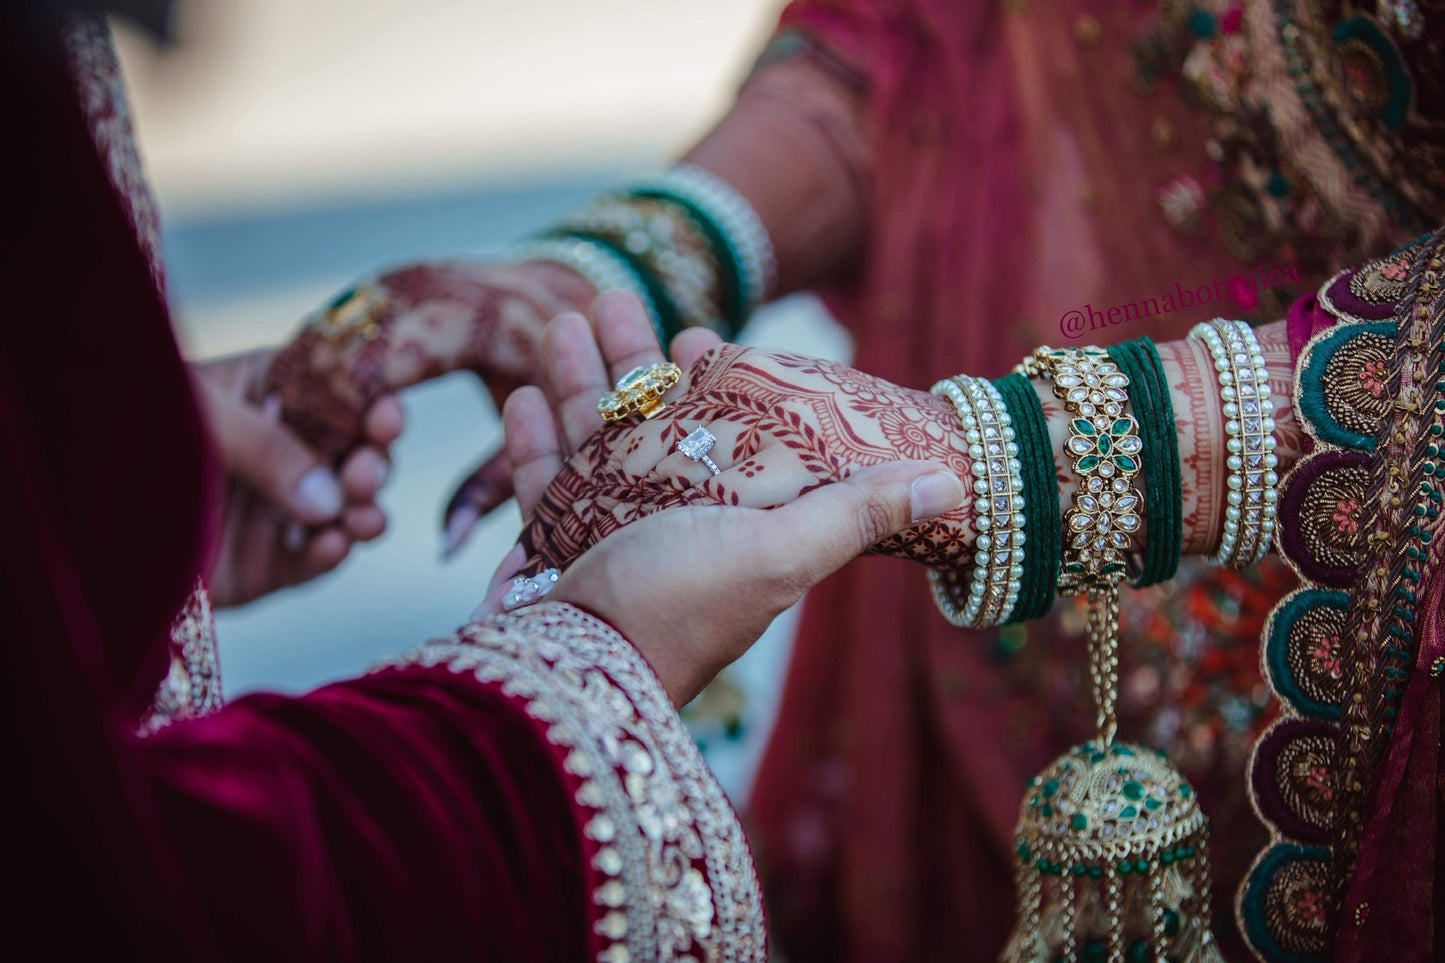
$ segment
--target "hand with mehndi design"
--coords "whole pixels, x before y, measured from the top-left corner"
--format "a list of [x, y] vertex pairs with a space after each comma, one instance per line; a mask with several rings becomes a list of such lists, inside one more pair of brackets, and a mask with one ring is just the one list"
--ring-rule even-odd
[[[512, 263], [463, 261], [420, 264], [390, 271], [346, 294], [311, 318], [271, 365], [265, 392], [281, 398], [283, 419], [326, 459], [337, 460], [356, 444], [363, 414], [378, 397], [453, 371], [470, 370], [479, 375], [498, 404], [517, 386], [528, 383], [546, 385], [540, 350], [541, 333], [549, 320], [563, 311], [585, 307], [596, 294], [589, 283], [569, 269], [547, 262]], [[448, 506], [449, 546], [454, 549], [473, 521], [511, 496], [505, 464], [494, 459], [473, 474]]]
[[[572, 421], [560, 439], [545, 426], [546, 400], [539, 394], [519, 390], [505, 412], [510, 457], [518, 464], [517, 487], [527, 526], [521, 542], [499, 571], [499, 577], [565, 565], [603, 537], [660, 510], [686, 505], [720, 504], [764, 508], [782, 504], [865, 466], [904, 457], [938, 461], [963, 478], [972, 479], [962, 426], [950, 403], [920, 390], [904, 388], [836, 363], [720, 344], [699, 332], [689, 332], [680, 359], [693, 365], [681, 384], [668, 395], [669, 408], [650, 421], [631, 420], [603, 428], [594, 405], [607, 386], [600, 372], [589, 380], [572, 378], [561, 396]], [[1203, 555], [1217, 545], [1223, 520], [1225, 435], [1211, 363], [1194, 341], [1180, 341], [1159, 345], [1175, 409], [1183, 462], [1184, 551]], [[943, 568], [971, 564], [973, 539], [967, 507], [884, 540], [874, 550]], [[1270, 325], [1258, 332], [1277, 399], [1286, 399], [1292, 361], [1282, 325]], [[1049, 421], [1062, 497], [1067, 502], [1076, 480], [1060, 461], [1069, 418], [1042, 383], [1036, 385]], [[635, 344], [650, 340], [636, 302], [621, 294], [608, 303], [599, 334], [630, 330]], [[723, 471], [718, 477], [677, 450], [677, 443], [702, 424], [718, 438], [711, 455]], [[1298, 446], [1298, 427], [1288, 400], [1277, 400], [1276, 417], [1281, 472], [1292, 462]], [[565, 338], [554, 331], [555, 342], [585, 341], [592, 331], [582, 318], [573, 315]], [[661, 359], [656, 347], [628, 355], [629, 364]], [[1148, 532], [1135, 533], [1136, 550]]]
[[[775, 490], [741, 488], [735, 500], [720, 490], [693, 503], [648, 506], [649, 516], [601, 538], [592, 538], [545, 597], [576, 604], [612, 623], [649, 661], [676, 705], [687, 703], [720, 669], [743, 654], [774, 618], [820, 580], [874, 544], [960, 506], [966, 491], [958, 477], [937, 462], [891, 458], [853, 471], [829, 485], [785, 458], [771, 457], [751, 478]], [[525, 514], [533, 516], [554, 492], [548, 483], [586, 463], [601, 424], [596, 401], [614, 380], [633, 367], [661, 361], [661, 352], [634, 296], [615, 291], [598, 298], [591, 320], [575, 313], [561, 316], [549, 325], [542, 342], [550, 379], [559, 392], [556, 407], [537, 388], [519, 388], [503, 411], [517, 494]], [[729, 350], [711, 333], [696, 328], [679, 336], [672, 345], [673, 357], [697, 371], [715, 365], [718, 354]], [[519, 550], [505, 561], [474, 618], [501, 612], [513, 573], [527, 560]], [[775, 445], [765, 438], [765, 425], [753, 420], [760, 455]], [[622, 443], [634, 458], [646, 458], [647, 442]], [[608, 432], [635, 433], [638, 425], [623, 424]]]
[[[651, 420], [631, 419], [602, 428], [595, 404], [607, 388], [593, 348], [592, 378], [577, 377], [562, 366], [551, 375], [561, 398], [563, 436], [547, 435], [543, 397], [528, 388], [514, 394], [503, 414], [519, 500], [528, 523], [519, 551], [503, 567], [502, 575], [567, 565], [602, 538], [649, 514], [690, 504], [767, 508], [783, 505], [868, 466], [905, 459], [939, 463], [960, 477], [971, 478], [963, 430], [950, 402], [923, 391], [903, 388], [837, 363], [722, 344], [702, 332], [686, 332], [672, 350], [679, 362], [693, 362], [682, 384], [667, 395], [668, 407]], [[889, 537], [873, 549], [937, 566], [955, 566], [972, 554], [972, 534], [959, 511]], [[598, 332], [604, 339], [602, 354], [614, 359], [606, 339], [648, 340], [646, 319], [636, 299], [619, 293], [598, 301]], [[717, 437], [711, 456], [722, 471], [717, 477], [676, 449], [677, 443], [701, 425]], [[574, 316], [557, 321], [566, 331], [548, 331], [551, 343], [577, 345], [591, 332], [583, 320]], [[662, 359], [654, 341], [650, 353], [635, 353], [611, 365], [614, 378], [633, 364]]]

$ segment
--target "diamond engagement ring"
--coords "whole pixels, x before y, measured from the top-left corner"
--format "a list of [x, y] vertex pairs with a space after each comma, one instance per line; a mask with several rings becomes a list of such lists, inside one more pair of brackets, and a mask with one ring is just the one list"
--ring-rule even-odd
[[598, 412], [607, 424], [619, 421], [635, 414], [642, 414], [645, 419], [650, 419], [663, 410], [665, 405], [662, 399], [666, 392], [677, 385], [682, 375], [680, 367], [670, 362], [661, 362], [647, 366], [639, 366], [626, 373], [616, 384], [614, 390], [607, 393], [598, 403]]
[[510, 611], [538, 600], [550, 592], [559, 578], [559, 569], [549, 568], [532, 577], [518, 577], [513, 580], [511, 590], [504, 598], [502, 603], [504, 611]]
[[717, 464], [710, 458], [708, 453], [715, 447], [717, 440], [715, 436], [701, 425], [677, 443], [678, 450], [686, 457], [693, 461], [703, 463], [715, 477], [722, 473]]

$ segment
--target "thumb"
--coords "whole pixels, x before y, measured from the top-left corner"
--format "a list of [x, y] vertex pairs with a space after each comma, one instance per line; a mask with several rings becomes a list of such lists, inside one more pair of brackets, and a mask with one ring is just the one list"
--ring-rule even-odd
[[791, 574], [809, 587], [882, 540], [928, 518], [959, 508], [965, 501], [966, 489], [958, 477], [941, 465], [932, 462], [908, 461], [885, 463], [859, 471], [842, 481], [821, 488], [768, 513], [759, 538], [769, 549], [764, 558], [790, 559]]
[[213, 429], [229, 472], [246, 481], [262, 495], [306, 523], [316, 524], [337, 518], [343, 506], [343, 492], [335, 474], [285, 426], [259, 409], [241, 401], [212, 394], [209, 407]]

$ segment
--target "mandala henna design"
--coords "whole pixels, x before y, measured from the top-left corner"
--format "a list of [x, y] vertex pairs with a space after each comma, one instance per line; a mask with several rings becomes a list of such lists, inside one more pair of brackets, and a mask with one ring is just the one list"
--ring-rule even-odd
[[404, 268], [347, 293], [309, 319], [290, 344], [278, 354], [257, 394], [279, 396], [283, 418], [325, 458], [336, 460], [354, 446], [361, 433], [361, 417], [378, 396], [457, 370], [472, 370], [481, 375], [498, 403], [512, 389], [530, 380], [539, 367], [541, 328], [555, 314], [585, 305], [595, 293], [583, 279], [561, 266], [538, 262], [516, 265], [473, 263], [433, 263]]

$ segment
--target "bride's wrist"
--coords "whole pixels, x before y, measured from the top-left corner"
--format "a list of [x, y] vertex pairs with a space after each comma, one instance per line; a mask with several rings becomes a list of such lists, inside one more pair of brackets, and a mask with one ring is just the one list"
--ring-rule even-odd
[[[1212, 356], [1204, 342], [1192, 338], [1158, 346], [1171, 390], [1179, 437], [1183, 501], [1183, 553], [1208, 556], [1217, 550], [1223, 536], [1228, 489], [1228, 436], [1221, 395]], [[1273, 409], [1276, 474], [1282, 476], [1298, 456], [1300, 434], [1292, 403], [1292, 359], [1284, 322], [1259, 327], [1255, 332], [1267, 369]]]
[[976, 547], [974, 474], [968, 434], [959, 412], [948, 398], [931, 394], [925, 390], [915, 390], [914, 402], [925, 420], [920, 423], [920, 444], [916, 450], [910, 446], [901, 446], [896, 452], [898, 459], [921, 459], [943, 464], [962, 481], [968, 494], [961, 508], [932, 518], [911, 530], [920, 537], [907, 541], [907, 549], [889, 554], [902, 554], [935, 568], [963, 569], [973, 567]]

